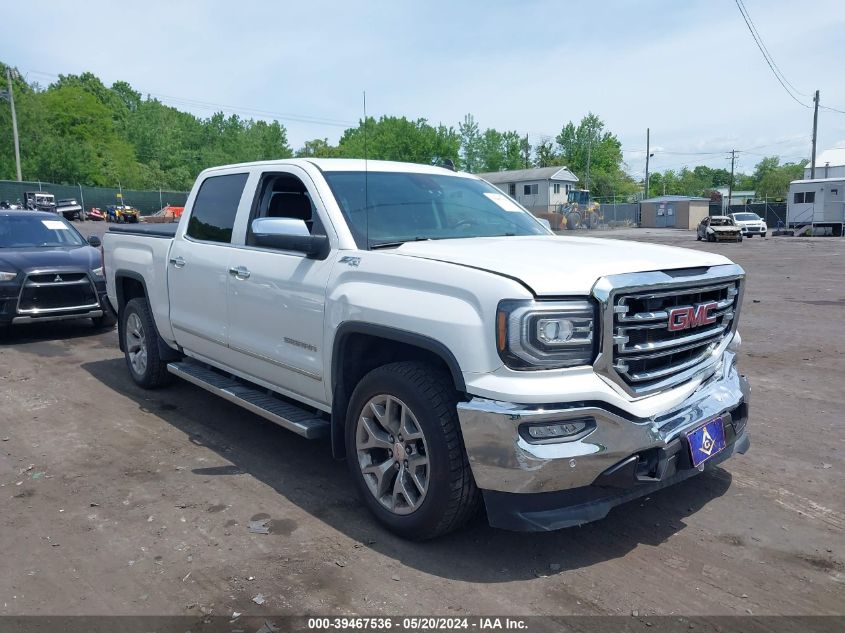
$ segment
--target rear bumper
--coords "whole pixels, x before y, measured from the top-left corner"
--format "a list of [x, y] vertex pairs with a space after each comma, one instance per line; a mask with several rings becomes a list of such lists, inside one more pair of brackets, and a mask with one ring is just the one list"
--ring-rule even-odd
[[[714, 374], [678, 406], [647, 418], [638, 418], [601, 402], [573, 402], [542, 405], [523, 405], [476, 398], [457, 406], [467, 453], [477, 485], [484, 493], [491, 525], [513, 529], [555, 529], [599, 519], [615, 505], [684, 479], [698, 472], [690, 463], [686, 434], [710, 419], [723, 417], [727, 448], [707, 463], [718, 463], [735, 452], [744, 452], [749, 445], [745, 433], [750, 395], [749, 382], [737, 372], [734, 351], [727, 350]], [[588, 434], [573, 440], [539, 444], [527, 441], [519, 429], [524, 424], [561, 422], [589, 419], [595, 428]]]

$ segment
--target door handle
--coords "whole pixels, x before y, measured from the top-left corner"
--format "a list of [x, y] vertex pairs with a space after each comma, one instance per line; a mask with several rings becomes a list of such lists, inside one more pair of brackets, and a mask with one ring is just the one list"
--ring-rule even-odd
[[249, 278], [251, 273], [248, 269], [243, 266], [236, 267], [229, 267], [229, 274], [239, 279], [245, 279]]
[[174, 258], [170, 258], [169, 261], [175, 268], [181, 268], [185, 266], [187, 262], [183, 257], [179, 256]]

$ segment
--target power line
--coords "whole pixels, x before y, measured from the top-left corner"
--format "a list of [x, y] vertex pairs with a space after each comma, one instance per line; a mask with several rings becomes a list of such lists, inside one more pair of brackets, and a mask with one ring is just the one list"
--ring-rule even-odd
[[775, 68], [774, 61], [770, 57], [761, 41], [758, 37], [750, 21], [750, 17], [746, 14], [747, 10], [741, 0], [734, 0], [757, 46], [764, 58], [767, 64], [775, 77], [787, 93], [795, 102], [804, 107], [809, 109], [811, 107], [797, 98], [787, 86], [784, 77], [783, 79]]
[[819, 104], [819, 108], [829, 111], [836, 112], [836, 113], [845, 114], [845, 110], [842, 110]]
[[739, 4], [741, 4], [744, 11], [745, 15], [750, 23], [751, 27], [756, 35], [759, 42], [774, 67], [783, 79], [792, 89], [796, 93], [802, 96], [809, 97], [812, 95], [801, 92], [789, 81], [776, 63], [773, 57], [766, 46], [747, 8], [744, 4], [744, 0], [738, 0]]

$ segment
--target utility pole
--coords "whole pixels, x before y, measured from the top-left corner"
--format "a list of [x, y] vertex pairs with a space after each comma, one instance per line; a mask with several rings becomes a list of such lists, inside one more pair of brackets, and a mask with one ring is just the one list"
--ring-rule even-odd
[[6, 75], [8, 82], [8, 95], [10, 103], [13, 131], [14, 145], [16, 164], [16, 171], [17, 179], [20, 183], [22, 178], [18, 130], [13, 92], [12, 77], [12, 72], [11, 68], [7, 66], [6, 71]]
[[729, 186], [728, 196], [726, 208], [728, 213], [730, 213], [730, 206], [731, 202], [733, 185], [734, 181], [734, 172], [735, 158], [736, 150], [732, 148], [731, 153], [731, 168]]
[[816, 90], [814, 96], [814, 111], [813, 124], [812, 143], [811, 166], [811, 179], [815, 179], [816, 159], [817, 131], [818, 121], [819, 96], [819, 90]]
[[592, 138], [591, 136], [588, 146], [588, 152], [586, 170], [585, 189], [589, 191], [589, 181], [591, 161], [591, 154]]
[[645, 178], [645, 189], [643, 199], [647, 199], [649, 196], [649, 169], [650, 147], [650, 128], [647, 128], [647, 146], [646, 155]]

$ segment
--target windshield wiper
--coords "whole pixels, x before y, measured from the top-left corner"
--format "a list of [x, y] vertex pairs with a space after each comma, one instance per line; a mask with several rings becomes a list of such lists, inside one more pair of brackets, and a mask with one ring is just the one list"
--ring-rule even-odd
[[370, 250], [373, 250], [385, 248], [393, 248], [398, 247], [407, 242], [431, 241], [433, 238], [428, 237], [419, 237], [410, 238], [406, 240], [391, 241], [375, 243], [370, 245]]

